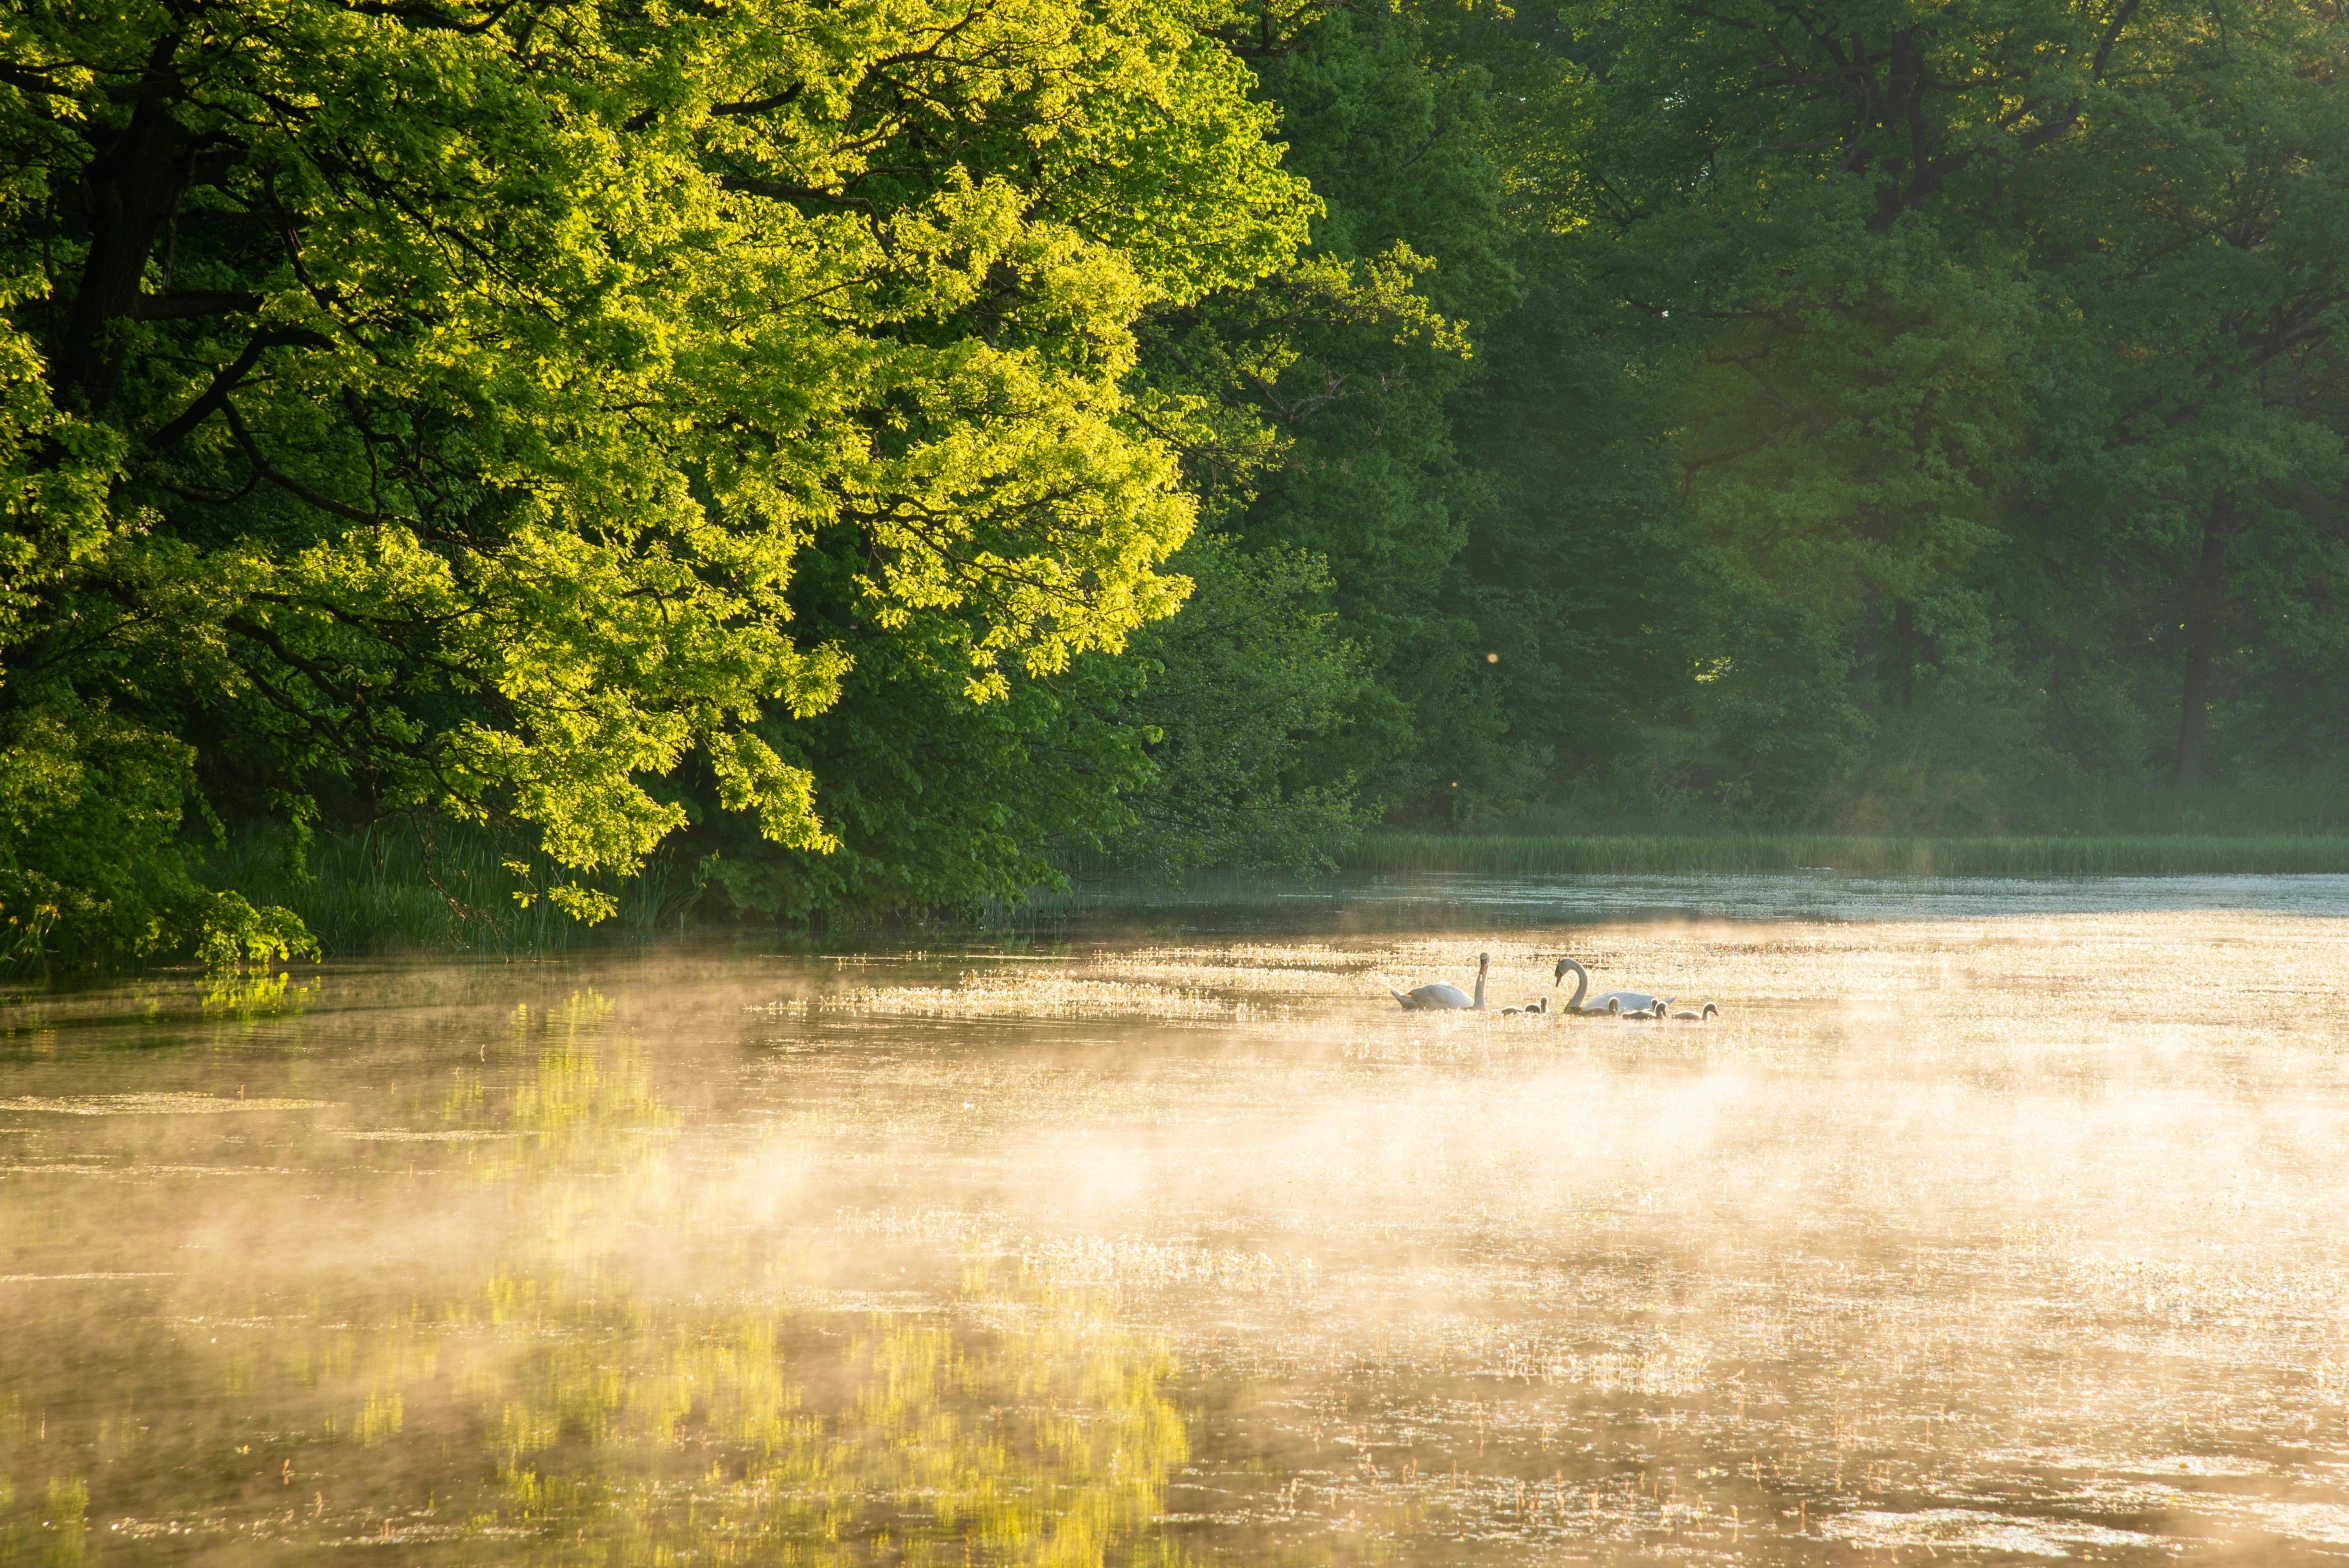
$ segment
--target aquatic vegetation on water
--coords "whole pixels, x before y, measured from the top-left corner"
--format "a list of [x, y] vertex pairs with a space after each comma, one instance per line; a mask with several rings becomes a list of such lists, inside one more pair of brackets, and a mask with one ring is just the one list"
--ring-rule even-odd
[[302, 1099], [233, 1097], [185, 1092], [84, 1095], [27, 1096], [0, 1100], [0, 1111], [27, 1112], [81, 1116], [206, 1115], [320, 1109], [328, 1102]]
[[[1271, 1011], [1246, 999], [1218, 995], [1186, 987], [1059, 974], [975, 975], [953, 986], [869, 987], [822, 997], [814, 1006], [839, 1011], [949, 1018], [1142, 1018], [1168, 1020], [1244, 1021]], [[777, 1004], [781, 1011], [805, 1010], [808, 1004]]]

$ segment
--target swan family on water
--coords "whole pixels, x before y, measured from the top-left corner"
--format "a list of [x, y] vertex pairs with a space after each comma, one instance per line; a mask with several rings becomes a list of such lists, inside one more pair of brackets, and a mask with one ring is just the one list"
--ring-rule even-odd
[[[1570, 957], [1561, 957], [1553, 970], [1553, 985], [1561, 985], [1569, 972], [1577, 978], [1575, 993], [1555, 1011], [1568, 1016], [1606, 1016], [1626, 1020], [1669, 1020], [1703, 1022], [1718, 1015], [1718, 1007], [1711, 1002], [1675, 1012], [1671, 1009], [1677, 998], [1659, 997], [1643, 992], [1611, 991], [1585, 1001], [1591, 981], [1585, 968]], [[1404, 1010], [1485, 1010], [1489, 953], [1480, 953], [1473, 995], [1445, 981], [1423, 985], [1406, 992], [1389, 991]], [[1503, 1015], [1545, 1015], [1553, 1011], [1547, 996], [1521, 1006], [1500, 1009]]]

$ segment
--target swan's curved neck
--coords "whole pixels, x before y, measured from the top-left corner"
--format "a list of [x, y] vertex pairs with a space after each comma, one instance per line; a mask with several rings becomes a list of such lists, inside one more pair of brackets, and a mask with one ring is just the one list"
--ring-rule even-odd
[[1577, 987], [1572, 997], [1564, 1006], [1563, 1010], [1570, 1013], [1580, 1011], [1580, 1005], [1588, 991], [1589, 979], [1586, 971], [1577, 963], [1570, 959], [1561, 959], [1563, 966], [1572, 971], [1577, 978]]
[[1473, 1004], [1474, 1009], [1481, 1010], [1485, 1008], [1486, 981], [1486, 967], [1480, 964], [1477, 976]]

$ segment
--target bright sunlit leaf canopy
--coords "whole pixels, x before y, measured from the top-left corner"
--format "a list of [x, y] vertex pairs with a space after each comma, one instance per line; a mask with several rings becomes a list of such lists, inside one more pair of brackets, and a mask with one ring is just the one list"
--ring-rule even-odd
[[[686, 814], [653, 785], [690, 754], [781, 845], [827, 843], [816, 781], [752, 729], [762, 713], [807, 716], [833, 703], [850, 662], [834, 625], [794, 615], [794, 563], [824, 536], [852, 536], [859, 624], [949, 623], [976, 701], [1172, 612], [1188, 585], [1158, 568], [1193, 528], [1172, 456], [1127, 416], [1134, 320], [1147, 307], [1251, 282], [1295, 253], [1311, 208], [1238, 61], [1165, 5], [1035, 0], [469, 5], [263, 0], [248, 5], [19, 8], [6, 23], [0, 191], [9, 525], [0, 558], [8, 803], [18, 835], [90, 818], [131, 752], [148, 756], [144, 816], [110, 831], [154, 843], [199, 728], [257, 739], [290, 766], [350, 779], [384, 806], [519, 817], [568, 868], [630, 868]], [[74, 892], [29, 860], [12, 867], [11, 903], [67, 919]], [[574, 885], [556, 895], [593, 914], [598, 897]]]

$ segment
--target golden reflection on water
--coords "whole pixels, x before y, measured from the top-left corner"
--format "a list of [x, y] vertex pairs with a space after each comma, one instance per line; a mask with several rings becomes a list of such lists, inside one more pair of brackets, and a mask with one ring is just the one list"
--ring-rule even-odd
[[[308, 984], [227, 998], [164, 983], [23, 1002], [0, 1039], [0, 1562], [291, 1561], [364, 1546], [419, 1562], [1008, 1563], [1955, 1559], [2312, 1561], [2349, 1550], [2349, 918], [2104, 913], [1886, 924], [1603, 927], [1566, 933], [1100, 946], [1018, 957], [704, 958], [335, 970]], [[1562, 941], [1599, 981], [1723, 1004], [1711, 1024], [1401, 1014], [1384, 989], [1465, 976], [1491, 950], [1496, 1005], [1542, 994]]]

